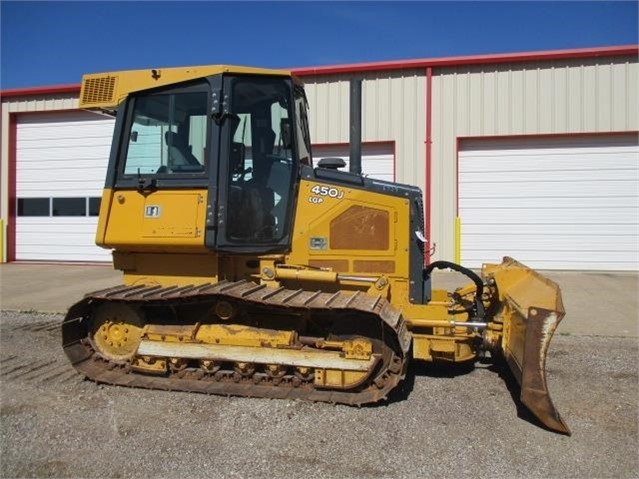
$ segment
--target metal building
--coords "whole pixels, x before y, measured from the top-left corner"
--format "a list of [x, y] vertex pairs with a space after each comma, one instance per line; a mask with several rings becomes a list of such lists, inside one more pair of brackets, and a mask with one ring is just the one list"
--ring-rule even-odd
[[[316, 159], [326, 156], [348, 156], [349, 110], [349, 79], [363, 79], [363, 171], [371, 176], [420, 186], [424, 191], [427, 238], [435, 259], [456, 260], [474, 268], [507, 254], [539, 269], [639, 271], [639, 45], [615, 47], [387, 62], [298, 69], [294, 72], [304, 80], [311, 108], [310, 124]], [[10, 261], [109, 261], [109, 252], [93, 246], [93, 235], [113, 126], [111, 118], [77, 110], [78, 85], [2, 91], [0, 212], [3, 223], [3, 257]]]

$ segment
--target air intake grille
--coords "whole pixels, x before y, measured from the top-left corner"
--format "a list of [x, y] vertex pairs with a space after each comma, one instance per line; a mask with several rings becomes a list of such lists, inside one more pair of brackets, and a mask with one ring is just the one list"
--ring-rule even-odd
[[112, 76], [89, 78], [85, 80], [83, 92], [81, 100], [83, 104], [89, 104], [108, 103], [113, 102], [114, 90], [115, 92], [116, 77]]

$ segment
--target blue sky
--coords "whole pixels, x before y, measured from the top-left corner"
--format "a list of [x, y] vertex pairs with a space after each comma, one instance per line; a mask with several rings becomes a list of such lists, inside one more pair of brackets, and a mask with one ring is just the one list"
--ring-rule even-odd
[[638, 5], [637, 1], [579, 2], [339, 2], [266, 2], [172, 2], [166, 1], [122, 2], [20, 2], [0, 1], [1, 34], [0, 89], [80, 83], [82, 73], [142, 68], [224, 63], [284, 68], [448, 56], [638, 44]]

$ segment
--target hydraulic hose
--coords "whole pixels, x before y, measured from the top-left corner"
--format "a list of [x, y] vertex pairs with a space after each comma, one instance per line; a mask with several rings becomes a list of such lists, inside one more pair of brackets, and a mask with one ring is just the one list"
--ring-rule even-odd
[[474, 302], [474, 311], [466, 311], [475, 313], [476, 318], [483, 319], [485, 314], [484, 306], [482, 300], [483, 290], [484, 286], [481, 277], [471, 270], [460, 265], [449, 261], [439, 260], [441, 261], [436, 261], [430, 264], [424, 269], [423, 274], [424, 279], [428, 278], [434, 269], [450, 269], [460, 273], [468, 277], [476, 285], [476, 292]]

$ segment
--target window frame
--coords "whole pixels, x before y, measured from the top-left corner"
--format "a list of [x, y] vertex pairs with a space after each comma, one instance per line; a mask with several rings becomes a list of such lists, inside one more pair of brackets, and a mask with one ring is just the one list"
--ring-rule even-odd
[[[51, 204], [50, 208], [51, 212], [51, 217], [84, 217], [88, 216], [87, 205], [87, 197], [51, 197]], [[69, 214], [68, 211], [70, 205], [73, 209], [74, 207], [82, 205], [82, 214]], [[56, 203], [63, 203], [61, 202], [68, 203], [63, 206], [66, 208], [66, 212], [60, 213], [56, 208]], [[61, 208], [62, 206], [58, 204], [57, 208]]]
[[[67, 218], [72, 217], [76, 218], [89, 217], [98, 217], [102, 198], [101, 196], [83, 196], [61, 197], [49, 196], [47, 197], [20, 197], [16, 199], [16, 205], [15, 216], [18, 218]], [[84, 209], [83, 214], [75, 214], [71, 215], [65, 214], [56, 214], [54, 210], [54, 204], [58, 200], [74, 200], [83, 203]], [[47, 210], [46, 214], [25, 214], [24, 209], [25, 203], [30, 201], [40, 201], [47, 204]], [[94, 202], [98, 209], [92, 210], [91, 207]], [[91, 213], [95, 210], [95, 214]]]
[[[153, 90], [131, 95], [126, 101], [124, 118], [120, 143], [118, 147], [117, 161], [115, 167], [115, 187], [123, 189], [139, 189], [141, 179], [145, 180], [145, 183], [156, 185], [159, 189], [172, 187], [183, 188], [207, 188], [214, 156], [212, 145], [211, 96], [211, 86], [205, 78], [200, 80], [158, 88]], [[138, 98], [159, 95], [193, 93], [206, 93], [207, 102], [205, 106], [206, 118], [206, 135], [204, 147], [205, 153], [205, 164], [203, 170], [194, 172], [154, 173], [124, 174], [130, 140], [130, 133], [134, 120], [135, 104]]]
[[[16, 199], [16, 207], [15, 211], [16, 217], [21, 218], [39, 218], [50, 217], [52, 216], [51, 197], [21, 197]], [[47, 204], [47, 214], [25, 214], [25, 203], [30, 201], [39, 201]]]

